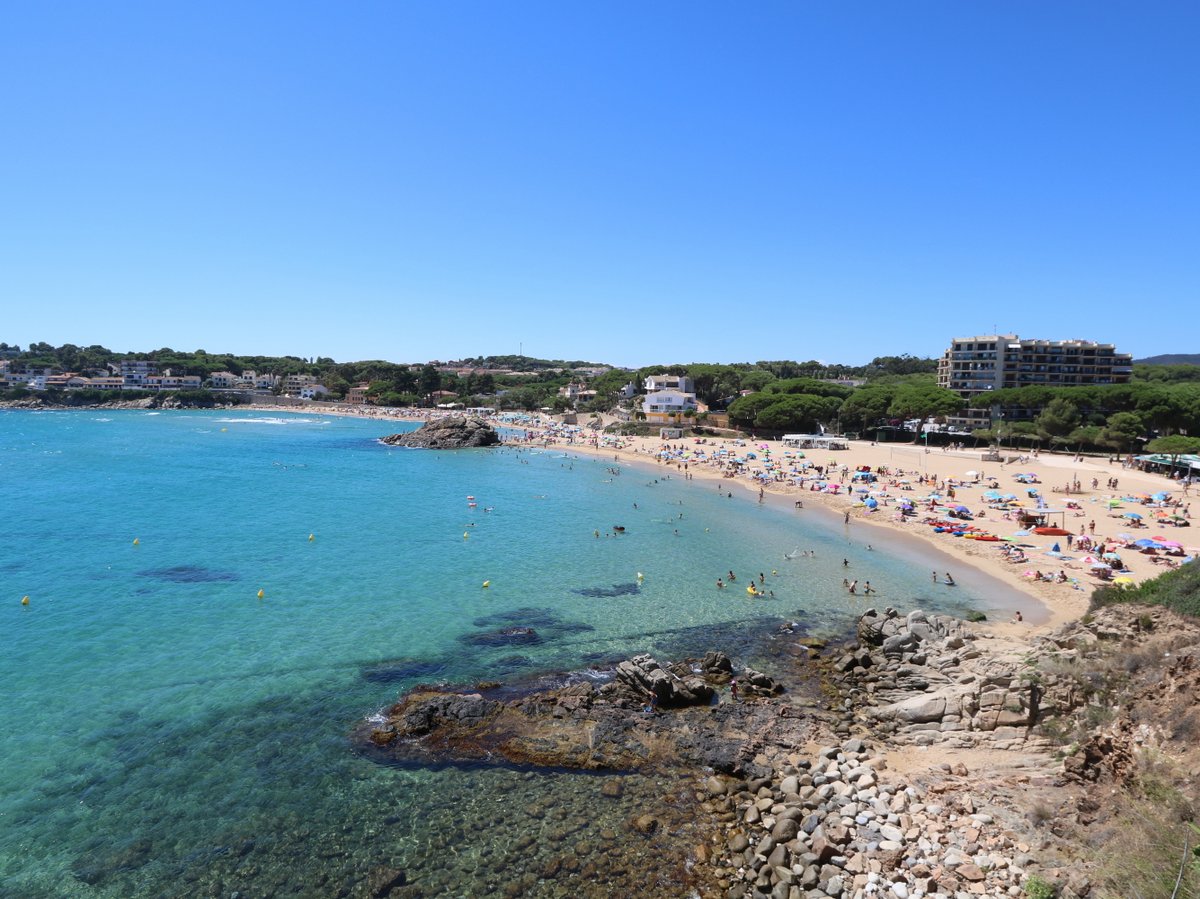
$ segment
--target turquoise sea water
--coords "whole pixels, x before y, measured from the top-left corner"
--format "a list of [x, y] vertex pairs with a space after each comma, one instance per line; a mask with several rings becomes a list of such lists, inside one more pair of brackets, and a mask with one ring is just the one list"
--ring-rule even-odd
[[[0, 412], [0, 530], [0, 896], [361, 895], [379, 868], [405, 869], [433, 895], [496, 895], [523, 876], [527, 895], [572, 895], [568, 871], [548, 878], [538, 851], [567, 839], [578, 865], [584, 843], [605, 865], [618, 865], [625, 817], [670, 790], [651, 779], [629, 778], [623, 796], [598, 812], [594, 778], [493, 770], [403, 770], [380, 767], [353, 754], [346, 735], [414, 682], [502, 679], [539, 670], [567, 670], [643, 649], [669, 655], [717, 647], [748, 654], [766, 619], [798, 618], [811, 628], [834, 627], [868, 603], [841, 591], [842, 559], [882, 591], [870, 604], [958, 609], [982, 597], [929, 585], [929, 564], [865, 545], [791, 510], [759, 505], [743, 490], [728, 499], [712, 483], [664, 478], [662, 470], [631, 468], [558, 450], [417, 451], [384, 447], [376, 438], [403, 425], [362, 420], [237, 412], [91, 412]], [[525, 623], [539, 631], [539, 645], [490, 645], [490, 632]], [[750, 600], [743, 585], [762, 570], [775, 599]], [[732, 568], [740, 577], [734, 588], [718, 592], [713, 582]], [[795, 548], [816, 550], [816, 558], [784, 559]], [[532, 836], [535, 848], [511, 849]]]

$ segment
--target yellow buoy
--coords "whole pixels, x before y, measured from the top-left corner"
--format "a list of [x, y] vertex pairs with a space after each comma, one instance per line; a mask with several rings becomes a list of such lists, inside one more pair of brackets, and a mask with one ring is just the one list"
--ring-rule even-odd
[[776, 577], [778, 573], [777, 570], [773, 569], [772, 571], [772, 575]]
[[24, 606], [28, 606], [30, 601], [29, 596], [25, 595], [20, 602]]
[[490, 586], [490, 580], [485, 580], [482, 584], [483, 589], [484, 588], [489, 588]]
[[466, 539], [470, 538], [469, 537], [469, 532], [464, 532], [463, 534], [463, 538]]
[[314, 534], [310, 533], [309, 537], [308, 535], [308, 540], [311, 542], [315, 540], [315, 538]]
[[219, 430], [222, 432], [226, 432], [228, 429], [224, 427], [223, 427]]
[[261, 599], [262, 598], [264, 598], [265, 594], [265, 590], [263, 589], [259, 589], [257, 593], [257, 597]]
[[140, 540], [138, 538], [134, 538], [133, 543], [134, 547], [140, 544]]
[[641, 581], [642, 580], [644, 579], [644, 574], [641, 572], [637, 572], [637, 580]]

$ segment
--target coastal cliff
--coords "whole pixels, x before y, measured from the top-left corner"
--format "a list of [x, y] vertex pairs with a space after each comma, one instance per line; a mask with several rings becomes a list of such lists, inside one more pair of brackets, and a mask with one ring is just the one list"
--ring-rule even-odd
[[499, 435], [491, 425], [479, 418], [456, 416], [428, 422], [412, 432], [394, 434], [381, 438], [381, 442], [388, 445], [433, 449], [454, 449], [493, 446], [500, 443]]

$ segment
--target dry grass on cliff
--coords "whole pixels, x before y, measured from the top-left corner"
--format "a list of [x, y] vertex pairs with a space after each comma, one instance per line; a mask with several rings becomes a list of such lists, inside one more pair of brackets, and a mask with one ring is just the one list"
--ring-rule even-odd
[[1192, 802], [1180, 788], [1181, 773], [1171, 764], [1151, 753], [1142, 753], [1137, 779], [1125, 792], [1115, 792], [1111, 797], [1116, 815], [1096, 834], [1095, 855], [1101, 861], [1094, 879], [1096, 899], [1200, 899], [1200, 858], [1196, 851], [1200, 830], [1194, 822], [1195, 812]]

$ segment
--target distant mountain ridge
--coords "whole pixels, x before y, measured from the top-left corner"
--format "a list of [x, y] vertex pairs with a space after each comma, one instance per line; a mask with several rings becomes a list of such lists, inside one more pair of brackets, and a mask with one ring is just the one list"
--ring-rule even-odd
[[1200, 353], [1194, 353], [1190, 354], [1162, 354], [1140, 359], [1133, 360], [1134, 364], [1161, 365], [1200, 365]]

